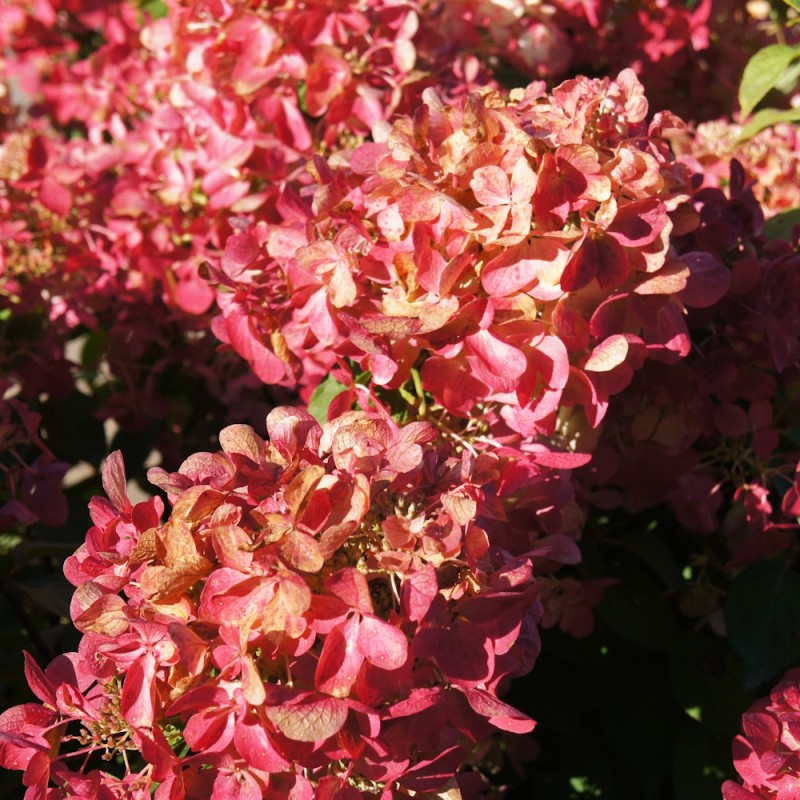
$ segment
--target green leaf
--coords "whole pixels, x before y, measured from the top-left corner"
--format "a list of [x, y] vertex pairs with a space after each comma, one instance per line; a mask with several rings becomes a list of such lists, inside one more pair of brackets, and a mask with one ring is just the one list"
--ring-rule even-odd
[[794, 93], [794, 88], [800, 78], [800, 62], [795, 62], [785, 71], [776, 85], [775, 89], [785, 95], [790, 95]]
[[140, 10], [144, 13], [149, 15], [153, 20], [165, 17], [168, 12], [168, 8], [166, 4], [163, 0], [143, 0], [140, 4]]
[[16, 533], [9, 532], [0, 533], [0, 555], [4, 556], [12, 553], [23, 540], [22, 536]]
[[800, 576], [782, 561], [772, 560], [749, 566], [733, 582], [729, 591], [725, 612], [725, 619], [731, 645], [743, 661], [745, 670], [745, 688], [750, 689], [776, 677], [784, 670], [800, 659]]
[[297, 88], [298, 106], [302, 114], [307, 115], [307, 107], [306, 103], [307, 91], [307, 86], [305, 82], [301, 82]]
[[315, 389], [310, 399], [308, 407], [309, 412], [320, 424], [324, 424], [327, 420], [327, 411], [332, 401], [340, 394], [347, 388], [332, 376], [332, 375], [328, 375]]
[[570, 795], [570, 799], [574, 798], [593, 797], [602, 797], [603, 792], [601, 787], [596, 785], [586, 776], [574, 776], [569, 779], [570, 786], [573, 791]]
[[784, 72], [798, 54], [797, 48], [786, 45], [777, 44], [761, 49], [751, 58], [745, 68], [739, 90], [739, 99], [742, 115], [746, 118], [755, 107], [780, 80]]
[[766, 108], [758, 111], [743, 128], [739, 137], [739, 142], [745, 141], [751, 138], [764, 129], [772, 126], [781, 122], [789, 122], [800, 120], [800, 108], [795, 108], [779, 110], [780, 109]]
[[784, 3], [792, 8], [800, 13], [800, 0], [784, 0]]
[[800, 207], [781, 212], [770, 218], [765, 222], [764, 234], [768, 240], [783, 240], [788, 241], [791, 235], [792, 228], [796, 225], [800, 224]]

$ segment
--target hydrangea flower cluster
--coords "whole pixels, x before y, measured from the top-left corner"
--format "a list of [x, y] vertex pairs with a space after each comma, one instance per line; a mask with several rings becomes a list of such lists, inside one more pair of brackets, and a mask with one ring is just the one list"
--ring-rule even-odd
[[[96, 148], [84, 140], [61, 141], [48, 127], [33, 122], [27, 130], [10, 133], [0, 145], [0, 304], [5, 343], [0, 358], [5, 376], [23, 401], [34, 405], [42, 394], [62, 399], [74, 391], [78, 377], [99, 372], [90, 390], [103, 402], [99, 413], [127, 430], [142, 430], [156, 420], [174, 416], [177, 434], [185, 434], [186, 410], [177, 409], [165, 386], [165, 377], [176, 364], [184, 365], [184, 375], [201, 383], [221, 408], [223, 402], [242, 420], [242, 405], [263, 406], [261, 384], [235, 358], [218, 353], [204, 315], [213, 296], [198, 278], [190, 244], [169, 232], [180, 230], [178, 209], [156, 222], [119, 209], [114, 200], [120, 188], [113, 179], [114, 162], [95, 168]], [[167, 451], [181, 450], [168, 434], [160, 444]], [[100, 345], [92, 351], [85, 342], [90, 336]], [[64, 347], [72, 339], [72, 350]]]
[[[281, 407], [269, 413], [267, 443], [242, 424], [221, 431], [222, 452], [193, 454], [175, 474], [153, 468], [150, 479], [168, 494], [172, 510], [166, 522], [158, 520], [164, 508], [157, 498], [132, 506], [125, 493], [125, 476], [119, 452], [109, 457], [102, 476], [109, 499], [95, 498], [90, 507], [94, 524], [84, 545], [65, 564], [65, 574], [76, 587], [71, 616], [83, 636], [79, 652], [59, 658], [43, 673], [30, 658], [26, 668], [31, 686], [43, 704], [17, 707], [0, 716], [0, 755], [6, 768], [24, 768], [30, 797], [43, 796], [49, 781], [80, 796], [145, 797], [155, 787], [155, 798], [260, 797], [400, 797], [456, 785], [465, 797], [473, 796], [485, 783], [479, 772], [456, 774], [491, 728], [526, 733], [535, 723], [497, 698], [506, 680], [529, 672], [539, 652], [536, 574], [575, 558], [569, 539], [571, 488], [558, 475], [502, 453], [459, 454], [430, 422], [398, 426], [382, 409], [349, 412], [321, 426], [305, 411]], [[127, 760], [123, 778], [73, 770], [66, 762], [96, 751], [126, 754], [141, 751], [144, 767]]]
[[[279, 226], [292, 212], [294, 194], [311, 192], [304, 161], [314, 153], [357, 144], [397, 113], [415, 109], [426, 87], [435, 86], [444, 101], [458, 104], [466, 91], [495, 86], [490, 66], [508, 58], [524, 75], [559, 75], [554, 55], [569, 52], [563, 46], [545, 47], [544, 41], [562, 42], [570, 29], [577, 53], [589, 53], [588, 42], [649, 41], [652, 32], [623, 34], [632, 19], [656, 18], [656, 6], [612, 14], [611, 4], [563, 2], [402, 5], [377, 0], [329, 12], [328, 2], [281, 6], [229, 2], [191, 4], [169, 0], [156, 17], [137, 3], [81, 4], [44, 0], [31, 4], [15, 0], [4, 7], [4, 135], [0, 144], [1, 302], [16, 314], [45, 315], [49, 321], [38, 348], [25, 347], [13, 369], [29, 398], [73, 379], [75, 369], [58, 351], [58, 342], [84, 329], [103, 328], [117, 319], [139, 319], [141, 307], [153, 307], [145, 327], [127, 340], [172, 340], [175, 327], [209, 338], [206, 347], [189, 347], [197, 355], [177, 356], [185, 348], [172, 344], [176, 362], [202, 366], [212, 359], [207, 319], [216, 295], [201, 273], [203, 263], [216, 260], [238, 216]], [[703, 26], [716, 17], [703, 5], [693, 12], [671, 7], [669, 13], [679, 19], [661, 39], [704, 44]], [[129, 396], [153, 394], [137, 368], [110, 364]], [[490, 169], [469, 210], [512, 208], [495, 197]], [[553, 269], [574, 240], [556, 241], [552, 219], [543, 231], [554, 238], [544, 259]], [[555, 135], [527, 155], [538, 176], [538, 159], [567, 141]], [[586, 203], [603, 181], [596, 175], [585, 199], [574, 185], [564, 203]], [[652, 199], [663, 190], [648, 187], [624, 199]], [[496, 218], [477, 238], [502, 237]], [[592, 385], [578, 389], [582, 395], [599, 391], [601, 406], [609, 390]], [[560, 216], [581, 212], [558, 201]], [[550, 394], [554, 399], [564, 375], [555, 375]], [[651, 62], [680, 48], [664, 45]], [[517, 193], [530, 179], [519, 167]], [[164, 398], [150, 397], [150, 408], [164, 407]], [[594, 60], [615, 65], [615, 60], [601, 53]], [[507, 389], [490, 385], [489, 394], [503, 394]], [[443, 40], [442, 29], [461, 33]]]
[[742, 717], [743, 734], [736, 737], [733, 743], [733, 756], [735, 767], [742, 780], [741, 784], [731, 780], [724, 782], [722, 789], [723, 800], [768, 800], [791, 797], [797, 792], [798, 776], [800, 769], [800, 732], [797, 727], [800, 710], [800, 670], [794, 669], [787, 672], [766, 698], [758, 700]]
[[580, 404], [594, 427], [602, 420], [610, 396], [624, 388], [647, 357], [673, 362], [689, 351], [683, 305], [706, 305], [725, 293], [730, 277], [721, 263], [690, 258], [676, 263], [668, 249], [674, 227], [689, 231], [697, 219], [685, 203], [691, 193], [687, 171], [673, 160], [663, 130], [681, 125], [672, 115], [659, 115], [647, 126], [647, 104], [636, 76], [628, 69], [615, 80], [572, 79], [547, 95], [537, 83], [507, 99], [491, 92], [449, 107], [430, 91], [415, 116], [400, 118], [376, 140], [328, 163], [317, 158], [312, 166], [320, 183], [310, 209], [286, 197], [282, 225], [252, 225], [228, 239], [217, 275], [219, 316], [214, 321], [214, 333], [248, 359], [256, 374], [267, 383], [313, 385], [337, 363], [355, 362], [376, 386], [398, 389], [418, 368], [423, 389], [450, 413], [466, 417], [496, 406], [505, 425], [523, 437], [554, 432], [560, 407]]

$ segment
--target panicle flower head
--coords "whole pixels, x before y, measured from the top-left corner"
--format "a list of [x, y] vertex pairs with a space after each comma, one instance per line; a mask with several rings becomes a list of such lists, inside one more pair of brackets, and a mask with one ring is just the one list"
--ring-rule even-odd
[[800, 670], [794, 669], [786, 673], [781, 680], [772, 690], [769, 697], [759, 700], [743, 715], [742, 722], [743, 733], [735, 738], [733, 744], [733, 761], [743, 783], [727, 780], [722, 787], [723, 800], [768, 800], [790, 796], [796, 789], [800, 767], [800, 730], [797, 722], [800, 709]]
[[[227, 427], [220, 434], [221, 452], [193, 454], [174, 474], [154, 467], [149, 478], [168, 495], [171, 510], [165, 522], [160, 498], [131, 505], [121, 455], [113, 452], [102, 471], [107, 499], [95, 497], [90, 507], [94, 524], [81, 548], [65, 564], [65, 574], [76, 587], [70, 613], [83, 638], [78, 652], [42, 671], [29, 659], [30, 683], [43, 705], [20, 706], [0, 717], [3, 766], [26, 769], [25, 784], [40, 792], [52, 780], [63, 792], [80, 790], [84, 783], [127, 799], [159, 782], [156, 797], [196, 797], [199, 790], [259, 797], [267, 788], [282, 798], [298, 787], [310, 797], [324, 797], [332, 784], [374, 795], [404, 796], [460, 780], [466, 793], [474, 780], [457, 772], [490, 731], [530, 732], [534, 722], [497, 698], [505, 680], [530, 671], [538, 653], [538, 576], [575, 559], [567, 473], [504, 453], [460, 454], [431, 422], [398, 426], [382, 408], [348, 412], [320, 426], [306, 411], [281, 406], [269, 413], [266, 442], [245, 424]], [[124, 759], [124, 776], [73, 770], [66, 761], [94, 752]], [[132, 767], [130, 750], [141, 753], [146, 766]]]
[[430, 89], [414, 116], [400, 117], [374, 141], [326, 161], [316, 157], [310, 167], [318, 186], [309, 207], [286, 195], [282, 225], [257, 223], [229, 238], [216, 275], [220, 313], [214, 323], [216, 335], [245, 357], [262, 380], [312, 388], [335, 363], [355, 362], [374, 386], [397, 389], [418, 369], [424, 390], [450, 414], [467, 417], [495, 407], [507, 426], [521, 436], [553, 433], [560, 407], [581, 405], [592, 426], [601, 422], [610, 396], [623, 389], [647, 357], [673, 361], [689, 352], [680, 289], [702, 281], [690, 260], [675, 264], [668, 242], [675, 223], [689, 229], [694, 222], [683, 206], [691, 193], [687, 170], [673, 160], [664, 130], [681, 126], [673, 116], [659, 115], [647, 126], [647, 104], [636, 76], [628, 69], [614, 80], [575, 78], [546, 94], [538, 83], [507, 96], [488, 91], [449, 105]]

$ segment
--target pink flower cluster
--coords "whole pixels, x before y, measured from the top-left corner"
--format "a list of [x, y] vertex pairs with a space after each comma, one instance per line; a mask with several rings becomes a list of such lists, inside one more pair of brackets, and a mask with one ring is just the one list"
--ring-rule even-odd
[[736, 769], [742, 780], [742, 784], [729, 780], [724, 783], [722, 789], [723, 800], [780, 800], [796, 796], [800, 770], [800, 681], [800, 669], [793, 669], [786, 673], [781, 680], [772, 690], [769, 697], [759, 700], [743, 715], [742, 722], [743, 734], [736, 737], [733, 743], [733, 758]]
[[[138, 307], [153, 306], [146, 334], [166, 341], [175, 325], [210, 338], [204, 314], [212, 310], [216, 295], [200, 271], [206, 260], [217, 260], [239, 217], [275, 226], [309, 215], [294, 199], [313, 190], [303, 164], [310, 155], [387, 136], [387, 121], [418, 106], [425, 87], [435, 86], [445, 101], [463, 107], [465, 91], [494, 86], [490, 66], [507, 57], [526, 75], [559, 74], [553, 55], [564, 53], [565, 30], [573, 31], [575, 53], [587, 54], [588, 42], [632, 41], [639, 33], [621, 34], [629, 19], [657, 16], [653, 9], [613, 14], [610, 3], [557, 2], [545, 5], [508, 2], [402, 5], [376, 0], [358, 6], [308, 2], [301, 7], [235, 2], [163, 4], [167, 15], [154, 19], [135, 2], [108, 4], [45, 0], [30, 4], [14, 0], [3, 8], [3, 129], [0, 141], [0, 299], [17, 313], [45, 313], [53, 330], [43, 337], [41, 359], [29, 349], [15, 370], [25, 384], [39, 370], [59, 364], [55, 383], [70, 372], [51, 338], [73, 335], [80, 327], [101, 328], [113, 319], [138, 317]], [[591, 205], [605, 203], [594, 231], [611, 233], [600, 246], [609, 262], [620, 247], [657, 250], [656, 241], [621, 241], [609, 203], [591, 198], [615, 192], [623, 179], [637, 185], [622, 201], [661, 201], [671, 208], [681, 190], [670, 176], [663, 188], [646, 184], [661, 169], [643, 155], [631, 176], [608, 162], [617, 157], [606, 142], [596, 157], [572, 146], [592, 144], [555, 131], [563, 120], [526, 155], [537, 178], [544, 167], [535, 213], [548, 215], [551, 200], [556, 212], [533, 241], [526, 259], [556, 273], [586, 227], [568, 219], [571, 214], [595, 214]], [[532, 179], [520, 165], [513, 188], [514, 146], [473, 166], [500, 168], [506, 175], [484, 170], [476, 180], [468, 210], [481, 213], [471, 247], [511, 243], [526, 212], [510, 195], [526, 191]], [[275, 378], [281, 365], [266, 368], [261, 336], [275, 321], [259, 322], [238, 303], [223, 310], [234, 318], [216, 332], [225, 340], [254, 339], [233, 346], [258, 356], [259, 374], [289, 385], [291, 377]], [[515, 369], [535, 357], [552, 402], [565, 387], [563, 351], [547, 336], [538, 356], [528, 355], [535, 332], [526, 329]], [[672, 7], [669, 40], [702, 43], [707, 8], [692, 12]], [[573, 378], [577, 393], [602, 407], [628, 366], [598, 380]], [[638, 359], [638, 344], [615, 339], [614, 355], [603, 363]], [[539, 424], [524, 389], [516, 426], [528, 430]], [[642, 103], [621, 124], [632, 125], [626, 150], [637, 152]], [[647, 212], [662, 245], [668, 231], [661, 208]], [[585, 189], [576, 174], [563, 175], [558, 159], [594, 176]], [[504, 382], [487, 375], [484, 396], [509, 394]], [[319, 365], [306, 364], [309, 386], [328, 368], [325, 357]], [[458, 55], [441, 30], [458, 30]], [[519, 116], [536, 93], [510, 104]], [[663, 312], [663, 327], [680, 325], [674, 312]], [[516, 218], [504, 233], [500, 217], [505, 209]], [[277, 332], [271, 350], [284, 355], [285, 346]], [[42, 387], [30, 385], [25, 393], [32, 398]], [[557, 160], [538, 164], [546, 151]], [[648, 272], [659, 258], [651, 252]], [[24, 126], [19, 112], [30, 109]]]
[[[0, 758], [5, 768], [24, 769], [29, 798], [43, 797], [51, 780], [63, 796], [180, 798], [339, 797], [400, 797], [450, 786], [474, 797], [486, 782], [479, 771], [456, 773], [492, 729], [529, 732], [535, 723], [497, 698], [506, 680], [529, 672], [539, 652], [536, 574], [576, 558], [571, 538], [570, 487], [556, 472], [504, 453], [460, 454], [430, 422], [398, 426], [383, 410], [349, 412], [321, 426], [305, 411], [281, 407], [269, 413], [267, 443], [242, 424], [221, 431], [222, 452], [191, 455], [176, 474], [153, 468], [150, 480], [168, 493], [172, 509], [166, 523], [159, 520], [164, 505], [157, 498], [132, 506], [127, 497], [121, 455], [111, 454], [102, 474], [109, 500], [94, 498], [90, 507], [94, 524], [78, 552], [65, 563], [65, 574], [76, 587], [71, 616], [83, 636], [79, 652], [58, 658], [44, 673], [28, 658], [26, 670], [31, 687], [41, 702], [13, 708], [0, 716]], [[125, 775], [76, 771], [66, 763], [95, 752], [124, 756]], [[126, 754], [139, 750], [145, 763], [135, 768]]]
[[[17, 323], [8, 333], [0, 360], [4, 372], [19, 389], [21, 400], [34, 405], [42, 393], [62, 399], [72, 393], [80, 370], [75, 358], [84, 350], [83, 370], [103, 370], [99, 383], [112, 385], [114, 391], [92, 386], [104, 400], [99, 413], [128, 430], [145, 428], [154, 420], [173, 414], [180, 431], [185, 413], [176, 411], [160, 387], [170, 368], [181, 363], [187, 376], [202, 381], [211, 394], [225, 401], [233, 414], [242, 419], [242, 401], [258, 402], [261, 385], [236, 358], [216, 353], [207, 318], [198, 312], [207, 310], [214, 295], [195, 273], [199, 257], [190, 254], [204, 237], [191, 238], [192, 223], [175, 207], [168, 213], [163, 207], [150, 219], [119, 207], [117, 199], [128, 190], [114, 179], [118, 163], [97, 164], [98, 149], [84, 140], [63, 141], [39, 122], [9, 134], [0, 144], [0, 309]], [[76, 343], [69, 355], [64, 343], [92, 335], [103, 345], [94, 357], [87, 357], [85, 344]], [[160, 443], [167, 450], [177, 449], [174, 441]]]
[[[152, 287], [171, 304], [193, 315], [208, 309], [214, 297], [196, 270], [228, 233], [227, 216], [256, 211], [273, 223], [282, 181], [303, 184], [302, 163], [315, 149], [358, 142], [398, 111], [414, 109], [425, 86], [436, 85], [446, 97], [492, 83], [479, 67], [500, 55], [523, 60], [523, 74], [538, 75], [544, 63], [557, 75], [552, 54], [569, 52], [563, 45], [544, 49], [532, 29], [544, 25], [560, 43], [567, 28], [575, 33], [575, 50], [584, 53], [596, 30], [630, 51], [630, 41], [652, 42], [652, 34], [624, 34], [628, 20], [657, 18], [663, 3], [615, 18], [609, 3], [562, 2], [540, 7], [518, 2], [459, 3], [419, 8], [375, 0], [355, 9], [346, 5], [331, 12], [328, 3], [256, 8], [240, 1], [205, 4], [166, 3], [167, 16], [152, 20], [133, 3], [89, 6], [40, 0], [30, 6], [16, 1], [6, 7], [9, 61], [4, 88], [7, 102], [33, 106], [56, 126], [36, 125], [38, 136], [25, 138], [15, 121], [15, 104], [8, 108], [11, 150], [29, 150], [29, 169], [16, 189], [41, 203], [83, 252], [81, 270], [92, 267], [86, 284], [102, 280], [96, 271], [124, 276], [129, 284]], [[708, 3], [693, 11], [668, 7], [673, 33], [655, 38], [671, 42], [658, 51], [670, 56], [689, 40], [702, 47]], [[440, 30], [463, 30], [461, 53], [472, 50], [480, 56], [453, 68], [453, 45], [441, 39]], [[78, 43], [101, 29], [106, 41], [86, 57], [73, 61]], [[68, 293], [60, 295], [75, 321], [87, 313]], [[66, 125], [86, 138], [63, 140], [56, 128]], [[629, 63], [627, 57], [611, 64], [614, 69]], [[521, 25], [528, 34], [508, 32]], [[537, 43], [521, 44], [527, 34]]]
[[248, 360], [256, 374], [267, 383], [313, 385], [335, 365], [353, 361], [375, 386], [397, 389], [418, 369], [423, 389], [451, 414], [466, 417], [496, 408], [508, 430], [524, 437], [554, 432], [561, 407], [580, 405], [594, 427], [603, 419], [610, 397], [624, 388], [647, 357], [672, 363], [689, 351], [683, 305], [704, 306], [724, 295], [731, 277], [721, 263], [688, 257], [678, 263], [669, 251], [670, 234], [692, 229], [697, 217], [685, 204], [691, 193], [687, 171], [673, 160], [663, 130], [681, 125], [672, 115], [659, 115], [647, 126], [647, 104], [634, 73], [624, 70], [616, 80], [571, 79], [547, 95], [538, 83], [510, 98], [487, 92], [451, 106], [429, 91], [414, 117], [401, 117], [376, 140], [327, 162], [316, 158], [312, 168], [319, 182], [310, 209], [289, 192], [283, 197], [281, 225], [253, 224], [228, 239], [217, 273], [219, 315], [213, 331]]

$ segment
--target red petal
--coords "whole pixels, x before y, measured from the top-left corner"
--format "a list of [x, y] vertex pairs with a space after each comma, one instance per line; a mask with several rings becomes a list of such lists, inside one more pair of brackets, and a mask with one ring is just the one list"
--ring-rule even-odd
[[346, 567], [333, 574], [325, 583], [326, 588], [350, 607], [362, 613], [373, 613], [373, 607], [367, 579], [356, 568]]
[[120, 710], [125, 720], [134, 728], [147, 728], [152, 727], [154, 719], [155, 703], [155, 659], [152, 653], [146, 653], [143, 657], [132, 664], [125, 678], [120, 703]]
[[749, 432], [750, 428], [749, 420], [745, 411], [741, 408], [732, 404], [727, 403], [718, 407], [714, 410], [713, 419], [714, 424], [718, 431], [726, 436], [735, 437], [741, 436]]
[[33, 692], [38, 698], [52, 707], [56, 707], [56, 700], [54, 688], [44, 673], [27, 651], [23, 651], [24, 659], [24, 669], [26, 678], [29, 686]]
[[601, 236], [596, 239], [597, 256], [598, 260], [597, 269], [597, 277], [599, 285], [604, 289], [616, 288], [624, 284], [631, 270], [625, 250], [616, 240], [610, 236]]
[[436, 662], [443, 675], [453, 683], [462, 686], [476, 686], [490, 679], [494, 671], [494, 656], [486, 636], [479, 626], [463, 620], [457, 620], [450, 625], [428, 624], [421, 626], [414, 639], [414, 646], [417, 655], [421, 657], [432, 657]]
[[615, 218], [608, 230], [608, 235], [625, 247], [642, 247], [655, 241], [665, 226], [668, 218], [665, 207], [660, 201], [653, 199], [627, 203], [619, 209]]
[[326, 637], [315, 674], [315, 684], [318, 690], [337, 697], [347, 697], [358, 676], [365, 655], [358, 646], [357, 639], [360, 627], [358, 617], [351, 617], [347, 622], [334, 628]]
[[466, 414], [481, 400], [488, 395], [487, 386], [467, 371], [463, 362], [459, 360], [453, 360], [432, 356], [424, 362], [421, 373], [423, 384], [434, 396], [436, 401], [452, 412]]
[[477, 713], [487, 718], [491, 724], [500, 729], [521, 734], [532, 732], [536, 724], [534, 720], [511, 706], [504, 703], [485, 690], [467, 687], [462, 690], [465, 694], [470, 705]]
[[45, 178], [39, 188], [38, 199], [46, 208], [55, 214], [63, 217], [68, 215], [72, 207], [72, 196], [69, 191], [50, 178]]
[[571, 292], [579, 290], [589, 284], [596, 277], [600, 261], [597, 247], [593, 239], [587, 237], [575, 250], [561, 277], [560, 283], [562, 290]]
[[720, 301], [727, 293], [731, 285], [731, 271], [709, 253], [703, 252], [695, 252], [682, 255], [679, 260], [689, 268], [689, 275], [686, 287], [678, 296], [688, 306], [698, 308], [707, 308]]
[[507, 392], [515, 389], [519, 378], [524, 372], [527, 366], [527, 360], [521, 351], [497, 338], [487, 331], [483, 330], [466, 338], [465, 343], [466, 359], [476, 377], [494, 391]]
[[404, 614], [413, 621], [418, 622], [422, 620], [427, 613], [433, 600], [438, 593], [438, 585], [435, 570], [431, 563], [415, 572], [402, 583], [401, 601]]

